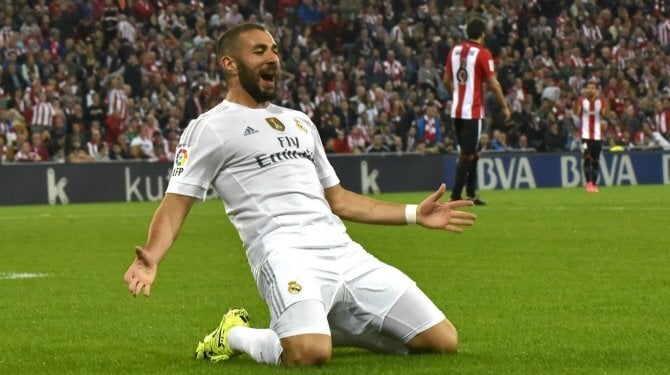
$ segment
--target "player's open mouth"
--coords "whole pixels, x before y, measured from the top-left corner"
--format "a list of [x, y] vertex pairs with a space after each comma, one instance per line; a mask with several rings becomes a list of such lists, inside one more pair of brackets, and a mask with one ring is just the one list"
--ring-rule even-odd
[[276, 77], [275, 73], [266, 72], [260, 74], [260, 78], [264, 81], [272, 83], [276, 82], [275, 81]]

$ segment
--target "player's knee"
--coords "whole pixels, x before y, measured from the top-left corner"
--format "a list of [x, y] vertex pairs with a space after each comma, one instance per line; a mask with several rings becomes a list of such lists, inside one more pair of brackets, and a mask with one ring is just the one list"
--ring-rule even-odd
[[458, 350], [458, 333], [454, 326], [448, 321], [444, 321], [443, 323], [439, 324], [420, 334], [407, 344], [411, 352], [418, 353], [424, 353], [429, 352], [436, 353], [456, 353]]
[[443, 337], [436, 346], [434, 351], [441, 353], [456, 353], [458, 350], [458, 345], [459, 345], [457, 332], [454, 328], [453, 332]]
[[429, 344], [428, 351], [439, 353], [456, 353], [458, 350], [458, 334], [455, 328], [450, 323], [449, 327], [445, 327], [440, 334], [435, 337]]
[[282, 356], [282, 362], [284, 366], [291, 367], [302, 367], [317, 366], [325, 364], [330, 361], [332, 353], [332, 346], [330, 343], [320, 342], [312, 342], [305, 341], [298, 343], [294, 343], [284, 346]]

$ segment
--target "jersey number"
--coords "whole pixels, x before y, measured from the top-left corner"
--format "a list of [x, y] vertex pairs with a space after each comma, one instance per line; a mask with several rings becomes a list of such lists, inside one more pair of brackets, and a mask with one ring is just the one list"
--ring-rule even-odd
[[466, 60], [461, 60], [459, 68], [457, 70], [456, 74], [457, 82], [461, 85], [465, 85], [468, 79], [468, 73], [466, 67]]

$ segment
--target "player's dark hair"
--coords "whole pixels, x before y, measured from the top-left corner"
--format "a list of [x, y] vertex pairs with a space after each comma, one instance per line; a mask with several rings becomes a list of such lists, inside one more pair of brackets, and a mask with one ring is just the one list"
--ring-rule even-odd
[[467, 22], [466, 29], [466, 35], [468, 39], [475, 40], [481, 37], [485, 33], [486, 29], [486, 25], [485, 21], [480, 18], [474, 18]]
[[261, 24], [252, 22], [248, 22], [237, 25], [226, 31], [219, 37], [216, 48], [217, 60], [220, 62], [223, 56], [230, 55], [235, 51], [237, 39], [240, 34], [253, 30], [268, 31], [266, 27]]
[[585, 87], [589, 85], [594, 85], [596, 89], [598, 89], [599, 83], [597, 80], [593, 79], [588, 79], [584, 85], [584, 87]]

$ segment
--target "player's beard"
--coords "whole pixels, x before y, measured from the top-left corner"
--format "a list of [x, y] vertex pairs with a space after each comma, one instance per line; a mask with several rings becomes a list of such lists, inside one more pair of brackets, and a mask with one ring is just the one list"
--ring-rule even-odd
[[278, 72], [273, 70], [274, 78], [275, 76], [274, 83], [272, 90], [263, 90], [260, 86], [259, 82], [261, 79], [260, 77], [263, 71], [257, 73], [250, 69], [243, 63], [238, 61], [237, 63], [238, 67], [238, 78], [241, 85], [246, 92], [258, 103], [275, 100], [277, 93], [277, 84]]

